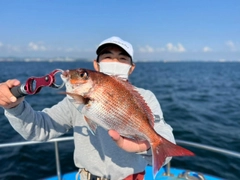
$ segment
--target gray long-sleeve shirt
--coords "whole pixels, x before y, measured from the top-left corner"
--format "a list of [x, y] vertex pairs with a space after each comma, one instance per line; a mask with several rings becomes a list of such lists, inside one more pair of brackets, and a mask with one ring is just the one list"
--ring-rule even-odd
[[[141, 172], [145, 169], [146, 165], [151, 164], [151, 151], [140, 153], [130, 153], [125, 151], [118, 147], [108, 134], [107, 130], [100, 127], [97, 128], [95, 135], [90, 132], [88, 125], [83, 116], [70, 100], [66, 97], [53, 107], [44, 109], [43, 111], [34, 111], [28, 103], [24, 101], [15, 108], [5, 110], [5, 114], [14, 129], [27, 140], [46, 141], [60, 136], [66, 133], [69, 129], [73, 128], [73, 132], [75, 148], [74, 153], [74, 159], [75, 165], [79, 168], [84, 168], [91, 172], [92, 174], [103, 177], [109, 177], [112, 179], [122, 179], [131, 174]], [[175, 143], [175, 141], [172, 133], [172, 129], [169, 125], [165, 123], [160, 105], [155, 96], [151, 91], [137, 88], [138, 91], [143, 97], [149, 106], [156, 118], [154, 128], [160, 135], [172, 142]]]

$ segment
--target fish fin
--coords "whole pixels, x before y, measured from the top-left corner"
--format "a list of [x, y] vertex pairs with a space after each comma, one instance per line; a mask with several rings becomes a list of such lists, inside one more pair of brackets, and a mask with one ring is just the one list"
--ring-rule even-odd
[[96, 130], [98, 125], [96, 123], [85, 116], [84, 117], [84, 118], [87, 123], [89, 127], [89, 129], [94, 136], [96, 132]]
[[85, 98], [82, 96], [77, 94], [66, 92], [66, 94], [73, 98], [76, 103], [79, 104], [87, 104], [89, 102], [89, 98]]
[[152, 144], [152, 153], [153, 159], [152, 157], [153, 163], [152, 161], [153, 168], [153, 172], [154, 180], [159, 170], [163, 165], [165, 160], [167, 157], [180, 156], [194, 156], [194, 153], [184, 148], [173, 143], [162, 137], [161, 138], [161, 143], [157, 144]]
[[147, 116], [149, 123], [153, 128], [154, 126], [154, 116], [152, 112], [152, 111], [149, 106], [146, 102], [141, 94], [135, 89], [133, 89], [132, 92], [133, 96], [134, 94], [135, 100], [138, 102], [136, 103], [140, 103], [140, 106], [139, 107]]

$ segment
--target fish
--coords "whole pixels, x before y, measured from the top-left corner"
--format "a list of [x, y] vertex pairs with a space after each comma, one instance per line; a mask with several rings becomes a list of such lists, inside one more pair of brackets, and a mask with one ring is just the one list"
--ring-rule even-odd
[[62, 73], [62, 75], [65, 80], [67, 89], [66, 94], [72, 97], [76, 103], [83, 104], [84, 105], [81, 111], [91, 130], [94, 133], [99, 125], [107, 130], [116, 130], [121, 136], [133, 139], [139, 141], [148, 141], [151, 147], [152, 155], [153, 174], [154, 178], [159, 170], [163, 165], [166, 158], [176, 156], [193, 156], [194, 153], [169, 141], [157, 133], [154, 129], [154, 116], [151, 110], [143, 98], [133, 85], [128, 81], [123, 80], [116, 76], [111, 76], [97, 71], [82, 68], [67, 70]]

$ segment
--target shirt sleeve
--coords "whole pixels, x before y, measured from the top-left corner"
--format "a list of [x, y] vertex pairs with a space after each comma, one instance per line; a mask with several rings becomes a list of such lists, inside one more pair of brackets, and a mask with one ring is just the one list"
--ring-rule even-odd
[[72, 127], [71, 122], [71, 113], [68, 106], [71, 105], [68, 100], [69, 99], [65, 98], [56, 105], [50, 108], [47, 108], [42, 111], [34, 111], [30, 105], [25, 101], [21, 103], [16, 107], [9, 109], [5, 109], [5, 114], [13, 128], [25, 139], [27, 140], [46, 141], [53, 138], [58, 137], [64, 134]]
[[[142, 95], [146, 103], [147, 103], [151, 110], [153, 114], [155, 119], [154, 124], [154, 128], [157, 133], [166, 139], [175, 144], [176, 144], [174, 136], [172, 132], [172, 127], [165, 122], [162, 110], [161, 109], [160, 103], [158, 101], [156, 97], [151, 91], [147, 90], [139, 89], [140, 94]], [[149, 163], [151, 166], [152, 162], [152, 156], [151, 149], [147, 150], [149, 151], [141, 152], [141, 153], [144, 157]], [[171, 157], [169, 157], [165, 160], [165, 164], [167, 164], [171, 159]]]

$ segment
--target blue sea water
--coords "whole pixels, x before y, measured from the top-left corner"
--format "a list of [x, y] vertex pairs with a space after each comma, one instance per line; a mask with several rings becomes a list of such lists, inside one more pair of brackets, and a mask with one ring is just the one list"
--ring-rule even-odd
[[[180, 62], [173, 63], [153, 62], [143, 63], [137, 62], [135, 70], [131, 76], [130, 80], [132, 84], [150, 90], [155, 94], [161, 105], [166, 122], [170, 124], [173, 128], [176, 139], [185, 140], [227, 149], [233, 151], [239, 152], [240, 146], [240, 95], [239, 91], [240, 87], [240, 63], [234, 62], [228, 63], [206, 62]], [[55, 164], [54, 145], [46, 143], [46, 144], [22, 146], [0, 149], [0, 179], [39, 179], [56, 174]], [[212, 153], [205, 150], [199, 150], [194, 148], [186, 147], [195, 153], [196, 157], [183, 157], [173, 158], [171, 166], [189, 169], [199, 172], [203, 172], [231, 180], [235, 180], [239, 179], [240, 175], [239, 167], [240, 163], [240, 159], [224, 155]], [[42, 76], [57, 68], [66, 69], [81, 67], [92, 69], [92, 63], [88, 62], [0, 62], [0, 83], [8, 79], [16, 78], [20, 80], [24, 83], [26, 79], [32, 76]], [[42, 89], [39, 94], [26, 97], [26, 100], [32, 105], [35, 110], [40, 110], [46, 107], [50, 107], [59, 101], [64, 97], [58, 91], [47, 87]], [[24, 140], [11, 126], [3, 114], [3, 109], [0, 108], [0, 143], [4, 143], [15, 142]], [[73, 161], [73, 151], [74, 147], [73, 142], [63, 142], [59, 144], [62, 173], [76, 170]], [[66, 136], [71, 135], [70, 131]]]

